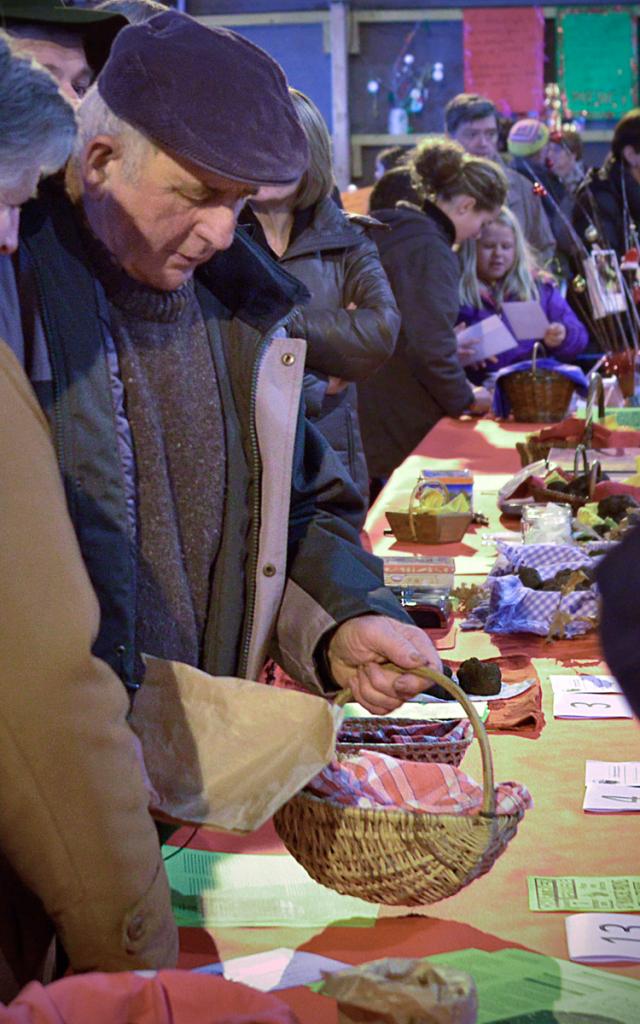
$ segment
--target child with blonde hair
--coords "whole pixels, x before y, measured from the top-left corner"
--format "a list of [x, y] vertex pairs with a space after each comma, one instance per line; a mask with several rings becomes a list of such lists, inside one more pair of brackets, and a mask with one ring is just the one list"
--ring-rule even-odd
[[[539, 302], [549, 322], [543, 341], [549, 355], [561, 361], [572, 362], [588, 345], [588, 333], [560, 292], [553, 279], [538, 268], [517, 220], [508, 208], [504, 206], [496, 218], [484, 225], [478, 239], [465, 241], [460, 250], [462, 266], [458, 323], [471, 326], [495, 314], [500, 315], [508, 328], [510, 323], [503, 311], [504, 302], [535, 300]], [[502, 353], [483, 366], [473, 364], [467, 367], [467, 375], [473, 383], [479, 384], [491, 373], [529, 357], [535, 342], [534, 338], [518, 342], [517, 346]], [[459, 351], [464, 349], [461, 341]]]

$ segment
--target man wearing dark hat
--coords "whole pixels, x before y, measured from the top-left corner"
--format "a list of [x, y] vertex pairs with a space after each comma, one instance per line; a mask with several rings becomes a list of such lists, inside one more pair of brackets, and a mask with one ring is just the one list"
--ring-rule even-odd
[[14, 40], [14, 51], [23, 53], [35, 59], [53, 75], [64, 95], [76, 106], [106, 61], [112, 41], [119, 30], [127, 24], [127, 19], [119, 13], [86, 9], [65, 4], [60, 0], [0, 0], [0, 24]]
[[[357, 699], [373, 712], [387, 712], [423, 687], [411, 668], [440, 661], [428, 638], [411, 623], [382, 584], [379, 561], [364, 552], [342, 514], [360, 501], [330, 450], [299, 413], [305, 345], [285, 335], [289, 314], [306, 296], [305, 289], [234, 229], [245, 196], [297, 182], [305, 168], [308, 151], [281, 69], [265, 53], [232, 32], [209, 29], [174, 11], [119, 33], [108, 63], [79, 109], [79, 141], [68, 180], [71, 198], [54, 194], [25, 208], [15, 294], [5, 289], [0, 330], [23, 359], [50, 419], [80, 546], [101, 605], [102, 624], [94, 651], [116, 669], [131, 693], [141, 684], [141, 653], [198, 666], [211, 674], [255, 678], [271, 653], [290, 675], [321, 693], [350, 685]], [[394, 661], [402, 671], [381, 668]]]

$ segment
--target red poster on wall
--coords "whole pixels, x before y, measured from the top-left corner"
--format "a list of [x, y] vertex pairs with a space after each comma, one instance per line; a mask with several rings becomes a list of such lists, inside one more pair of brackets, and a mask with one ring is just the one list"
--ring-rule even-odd
[[544, 17], [540, 8], [476, 8], [464, 10], [464, 79], [465, 91], [480, 94], [492, 100], [503, 114], [538, 114], [543, 107]]

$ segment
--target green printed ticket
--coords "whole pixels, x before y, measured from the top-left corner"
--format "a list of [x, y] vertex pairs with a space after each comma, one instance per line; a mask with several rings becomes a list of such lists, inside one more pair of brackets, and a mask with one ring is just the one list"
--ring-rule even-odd
[[529, 909], [533, 911], [616, 911], [623, 912], [640, 910], [640, 876], [584, 877], [570, 877], [530, 876], [528, 880]]

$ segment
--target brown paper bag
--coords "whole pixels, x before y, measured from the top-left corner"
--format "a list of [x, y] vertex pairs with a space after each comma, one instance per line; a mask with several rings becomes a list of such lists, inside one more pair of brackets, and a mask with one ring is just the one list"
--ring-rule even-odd
[[245, 833], [256, 829], [332, 760], [342, 711], [320, 698], [235, 678], [213, 677], [190, 666], [146, 656], [145, 682], [137, 694], [130, 718], [131, 727], [141, 741], [145, 765], [158, 801], [150, 808], [159, 818], [182, 824], [204, 825], [221, 830]]
[[417, 1024], [475, 1024], [477, 1017], [477, 996], [475, 984], [471, 976], [447, 965], [436, 965], [424, 960], [389, 958], [345, 970], [325, 977], [322, 993], [337, 1000], [339, 1024]]

